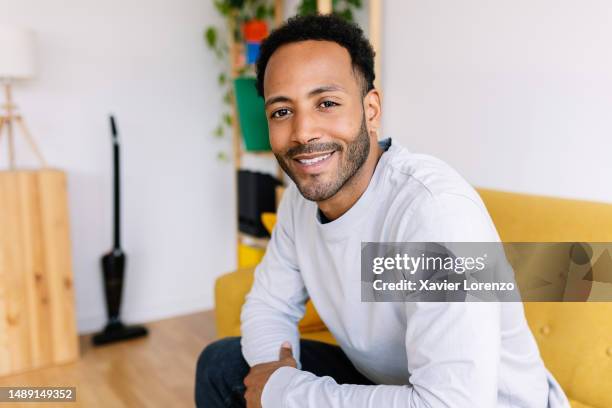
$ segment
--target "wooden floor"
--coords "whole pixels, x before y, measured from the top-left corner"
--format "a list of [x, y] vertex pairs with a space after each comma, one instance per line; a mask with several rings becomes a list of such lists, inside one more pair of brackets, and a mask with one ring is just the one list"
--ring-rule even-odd
[[79, 361], [66, 365], [42, 369], [26, 373], [0, 378], [0, 386], [76, 386], [77, 403], [46, 403], [42, 404], [28, 403], [15, 404], [9, 403], [0, 403], [0, 407], [20, 407], [31, 408], [38, 406], [50, 408], [55, 407], [99, 407], [103, 408], [140, 407], [193, 407], [195, 365], [200, 352], [205, 346], [215, 339], [215, 328], [213, 311], [207, 311], [146, 324], [150, 332], [148, 337], [95, 348], [91, 344], [91, 336], [82, 336], [80, 340], [81, 356]]

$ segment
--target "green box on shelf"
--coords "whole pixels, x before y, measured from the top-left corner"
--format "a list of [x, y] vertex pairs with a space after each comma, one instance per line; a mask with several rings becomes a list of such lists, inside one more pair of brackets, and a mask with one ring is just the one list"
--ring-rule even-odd
[[270, 151], [271, 147], [269, 142], [268, 127], [263, 98], [258, 95], [255, 85], [256, 80], [252, 77], [239, 77], [234, 80], [234, 86], [236, 98], [239, 122], [243, 139], [247, 151]]

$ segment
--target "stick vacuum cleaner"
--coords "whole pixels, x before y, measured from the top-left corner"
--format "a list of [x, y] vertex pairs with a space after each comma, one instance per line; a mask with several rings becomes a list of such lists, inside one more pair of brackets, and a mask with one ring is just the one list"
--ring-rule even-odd
[[113, 149], [114, 193], [114, 243], [112, 249], [101, 258], [105, 293], [108, 322], [103, 331], [93, 335], [93, 345], [100, 345], [147, 335], [147, 329], [142, 326], [127, 326], [122, 323], [119, 316], [126, 260], [126, 256], [120, 246], [120, 182], [119, 159], [119, 143], [117, 129], [114, 118], [110, 115], [110, 122], [112, 137]]

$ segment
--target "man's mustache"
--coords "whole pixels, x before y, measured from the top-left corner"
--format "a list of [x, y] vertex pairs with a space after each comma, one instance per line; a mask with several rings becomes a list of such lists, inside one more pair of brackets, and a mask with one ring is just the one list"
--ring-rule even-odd
[[283, 156], [287, 158], [291, 159], [296, 156], [302, 154], [309, 154], [313, 153], [335, 151], [335, 150], [340, 151], [342, 150], [342, 146], [335, 142], [326, 142], [324, 143], [312, 143], [303, 145], [299, 145], [291, 148], [287, 150]]

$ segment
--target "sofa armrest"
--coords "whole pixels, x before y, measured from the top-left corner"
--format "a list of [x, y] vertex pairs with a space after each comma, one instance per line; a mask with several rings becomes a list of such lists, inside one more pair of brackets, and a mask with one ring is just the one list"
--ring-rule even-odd
[[[254, 277], [254, 268], [244, 268], [221, 276], [216, 280], [215, 287], [215, 313], [217, 333], [218, 337], [235, 336], [240, 336], [240, 319], [241, 309], [246, 297], [253, 283]], [[306, 311], [304, 317], [299, 323], [299, 328], [301, 333], [308, 333], [326, 330], [325, 326], [318, 315], [310, 299], [306, 305]]]
[[244, 268], [223, 275], [218, 278], [215, 283], [215, 317], [218, 337], [236, 336], [240, 336], [240, 315], [242, 306], [245, 302], [245, 298], [252, 286], [254, 277], [254, 268]]

